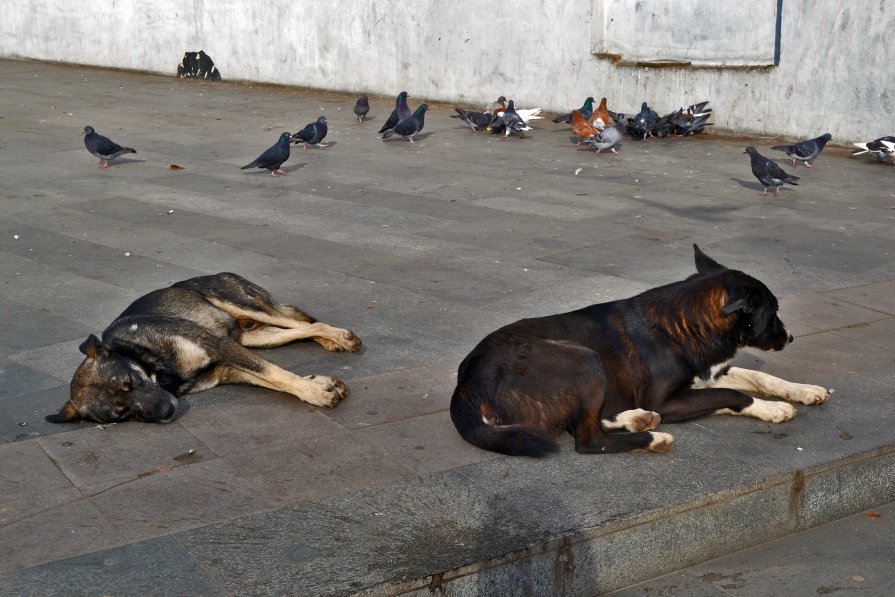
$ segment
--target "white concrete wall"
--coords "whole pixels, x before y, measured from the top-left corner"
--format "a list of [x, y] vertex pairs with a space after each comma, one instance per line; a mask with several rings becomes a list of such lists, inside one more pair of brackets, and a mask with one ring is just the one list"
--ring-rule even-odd
[[[390, 95], [406, 88], [415, 100], [427, 98], [477, 106], [501, 94], [515, 98], [520, 105], [558, 111], [578, 106], [586, 95], [608, 96], [611, 110], [632, 110], [646, 99], [661, 112], [704, 99], [713, 100], [716, 129], [790, 137], [812, 136], [829, 131], [839, 143], [895, 133], [895, 0], [783, 0], [782, 58], [779, 66], [752, 70], [624, 67], [591, 55], [593, 3], [618, 5], [618, 0], [520, 0], [492, 3], [468, 0], [251, 0], [0, 0], [0, 56], [78, 63], [174, 74], [184, 51], [203, 49], [212, 57], [226, 80], [240, 79]], [[700, 36], [703, 22], [682, 22], [679, 35]], [[649, 10], [651, 0], [629, 0], [632, 9]], [[760, 27], [747, 21], [741, 27]]]

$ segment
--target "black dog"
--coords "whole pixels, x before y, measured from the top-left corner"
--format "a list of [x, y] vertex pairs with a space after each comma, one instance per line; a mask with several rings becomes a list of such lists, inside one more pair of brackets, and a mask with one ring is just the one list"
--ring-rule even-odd
[[337, 328], [319, 322], [296, 308], [276, 302], [266, 290], [231, 272], [193, 278], [150, 293], [136, 300], [104, 331], [102, 341], [92, 334], [79, 348], [87, 356], [77, 370], [71, 383], [70, 398], [58, 414], [46, 416], [47, 421], [59, 423], [84, 419], [102, 423], [133, 419], [148, 422], [170, 422], [176, 415], [178, 396], [228, 383], [251, 384], [292, 394], [316, 406], [334, 406], [349, 393], [344, 383], [334, 377], [298, 376], [259, 357], [245, 347], [276, 347], [301, 339], [312, 339], [331, 351], [359, 351], [362, 342], [349, 330]]
[[770, 351], [781, 350], [793, 339], [777, 315], [778, 301], [765, 285], [747, 274], [721, 266], [694, 245], [697, 274], [682, 281], [653, 289], [628, 299], [593, 305], [574, 312], [517, 321], [486, 336], [461, 363], [450, 409], [452, 419], [462, 437], [478, 447], [510, 455], [542, 456], [559, 448], [554, 438], [567, 430], [573, 435], [578, 453], [621, 452], [642, 449], [665, 453], [674, 441], [668, 433], [654, 432], [660, 421], [676, 422], [717, 413], [752, 416], [768, 422], [784, 422], [796, 414], [792, 404], [755, 398], [745, 392], [807, 404], [818, 404], [829, 398], [829, 391], [818, 386], [791, 383], [760, 372], [728, 366], [738, 349], [747, 346]]

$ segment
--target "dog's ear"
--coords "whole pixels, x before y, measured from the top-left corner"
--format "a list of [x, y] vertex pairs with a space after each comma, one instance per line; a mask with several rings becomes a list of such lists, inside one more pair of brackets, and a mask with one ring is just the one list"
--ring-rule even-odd
[[722, 271], [729, 269], [707, 256], [694, 242], [694, 253], [696, 268], [699, 273], [708, 273]]
[[59, 412], [60, 413], [47, 415], [45, 418], [48, 422], [57, 424], [80, 420], [80, 416], [77, 409], [69, 399], [65, 404]]
[[92, 334], [79, 346], [79, 350], [89, 358], [100, 358], [108, 355], [109, 349], [107, 345], [106, 345], [93, 334]]
[[734, 291], [729, 294], [728, 300], [722, 308], [722, 314], [729, 315], [738, 311], [745, 313], [751, 313], [753, 308], [748, 299], [748, 296], [741, 292], [739, 293]]

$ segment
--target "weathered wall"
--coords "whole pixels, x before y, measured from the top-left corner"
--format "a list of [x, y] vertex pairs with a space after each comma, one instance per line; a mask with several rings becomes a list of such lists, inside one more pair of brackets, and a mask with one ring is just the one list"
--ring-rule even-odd
[[[205, 49], [227, 80], [239, 79], [393, 95], [406, 88], [413, 98], [479, 104], [503, 93], [521, 105], [559, 111], [578, 105], [586, 95], [608, 96], [612, 110], [636, 110], [645, 98], [661, 112], [705, 98], [714, 102], [716, 129], [793, 137], [832, 132], [835, 141], [864, 140], [884, 134], [895, 134], [895, 0], [868, 0], [852, 4], [831, 0], [785, 0], [783, 4], [780, 66], [759, 69], [665, 68], [617, 66], [592, 54], [592, 16], [610, 3], [618, 14], [618, 0], [517, 0], [511, 3], [483, 3], [469, 0], [388, 2], [381, 0], [257, 0], [250, 2], [231, 0], [105, 0], [0, 0], [0, 56], [59, 61], [173, 74], [185, 50]], [[711, 21], [680, 20], [675, 14], [674, 36], [704, 37]], [[630, 1], [630, 18], [647, 22], [653, 7], [650, 0]], [[754, 27], [765, 44], [768, 15], [761, 14], [761, 23], [742, 22], [742, 28]]]

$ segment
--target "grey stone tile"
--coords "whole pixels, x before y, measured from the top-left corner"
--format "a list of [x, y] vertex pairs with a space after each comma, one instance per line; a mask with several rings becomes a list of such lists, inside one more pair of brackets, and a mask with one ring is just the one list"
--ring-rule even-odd
[[138, 478], [119, 483], [89, 497], [90, 501], [126, 542], [133, 542], [240, 517], [268, 509], [274, 504], [265, 497], [257, 484], [244, 478], [232, 467], [219, 459], [182, 464], [182, 466], [162, 465], [141, 474]]
[[10, 355], [10, 360], [20, 363], [32, 369], [51, 376], [60, 381], [70, 381], [77, 369], [84, 360], [85, 356], [80, 352], [79, 347], [86, 339], [90, 333], [101, 334], [101, 330], [89, 331], [82, 336], [71, 340], [24, 351]]
[[68, 424], [51, 424], [44, 419], [46, 415], [57, 413], [69, 397], [69, 384], [61, 384], [22, 395], [0, 399], [0, 438], [4, 438], [8, 441], [20, 441], [71, 430], [81, 427], [78, 423]]
[[452, 468], [475, 462], [497, 458], [497, 454], [479, 449], [467, 443], [459, 436], [450, 419], [450, 415], [446, 410], [440, 412], [357, 430], [355, 435], [383, 450], [404, 467], [419, 475]]
[[787, 594], [796, 595], [850, 593], [886, 596], [895, 579], [890, 564], [893, 505], [889, 504], [872, 512], [880, 515], [877, 519], [861, 513], [830, 524], [792, 535], [684, 570], [678, 573], [610, 594], [614, 597], [626, 597], [685, 594], [690, 595], [769, 596]]
[[895, 318], [888, 318], [880, 320], [853, 326], [843, 329], [837, 331], [837, 335], [878, 348], [889, 353], [892, 358], [891, 362], [895, 362]]
[[[214, 580], [230, 592], [244, 594], [261, 585], [270, 594], [347, 595], [392, 580], [410, 579], [437, 571], [442, 566], [476, 560], [474, 554], [486, 550], [486, 545], [504, 536], [506, 532], [495, 534], [468, 521], [482, 517], [481, 523], [492, 529], [502, 523], [510, 523], [514, 534], [520, 533], [523, 523], [513, 522], [511, 513], [500, 514], [500, 499], [487, 495], [456, 474], [447, 473], [406, 482], [384, 489], [367, 490], [324, 503], [312, 503], [250, 517], [181, 534], [177, 540], [203, 567]], [[457, 503], [450, 511], [440, 508], [443, 503]], [[464, 508], [466, 513], [463, 519], [452, 518]], [[248, 540], [255, 547], [246, 550]]]
[[864, 324], [886, 318], [885, 314], [836, 299], [828, 295], [822, 294], [800, 294], [779, 297], [780, 307], [780, 315], [790, 332], [797, 336], [816, 331], [823, 331]]
[[[146, 289], [169, 285], [175, 281], [198, 275], [200, 272], [155, 259], [152, 254], [141, 254], [135, 249], [124, 251], [99, 245], [86, 238], [77, 238], [45, 231], [20, 222], [7, 222], [0, 226], [0, 250], [27, 259], [54, 267], [66, 272], [108, 284]], [[20, 235], [20, 239], [13, 239], [14, 234]]]
[[834, 290], [827, 292], [826, 296], [885, 313], [889, 315], [895, 315], [895, 281], [889, 280], [883, 282]]
[[120, 544], [123, 539], [92, 504], [82, 498], [35, 514], [29, 517], [0, 528], [0, 574], [70, 557]]
[[188, 431], [177, 423], [162, 425], [129, 422], [102, 426], [94, 425], [86, 429], [36, 439], [73, 484], [87, 494], [99, 492], [112, 486], [216, 457], [212, 451]]
[[[110, 549], [34, 567], [0, 576], [0, 593], [25, 597], [43, 597], [51, 595], [83, 596], [104, 595], [152, 595], [178, 597], [187, 594], [207, 596], [227, 595], [210, 580], [196, 563], [172, 539], [160, 539]], [[157, 565], [146, 565], [152, 561]]]
[[387, 422], [411, 418], [421, 415], [446, 411], [456, 382], [456, 372], [459, 361], [452, 360], [444, 363], [435, 363], [355, 380], [350, 383], [351, 395], [338, 408], [325, 413], [348, 429], [364, 428]]
[[216, 454], [221, 456], [268, 449], [299, 440], [340, 433], [346, 429], [322, 413], [322, 409], [316, 409], [289, 395], [269, 392], [261, 396], [239, 400], [212, 408], [199, 409], [180, 419], [179, 423]]
[[324, 498], [389, 484], [412, 475], [411, 471], [386, 452], [354, 434], [343, 432], [271, 447], [231, 454], [224, 458], [238, 476], [251, 483], [255, 491], [278, 506]]
[[69, 480], [35, 441], [22, 441], [9, 444], [0, 445], [0, 526], [6, 526], [39, 513], [79, 499], [82, 497]]
[[0, 355], [8, 355], [61, 342], [78, 338], [85, 339], [91, 330], [84, 325], [53, 314], [47, 311], [37, 309], [6, 298], [0, 298], [0, 329], [5, 330], [0, 340]]
[[61, 380], [44, 374], [41, 372], [6, 357], [0, 357], [0, 401], [4, 401], [22, 394], [59, 385]]

